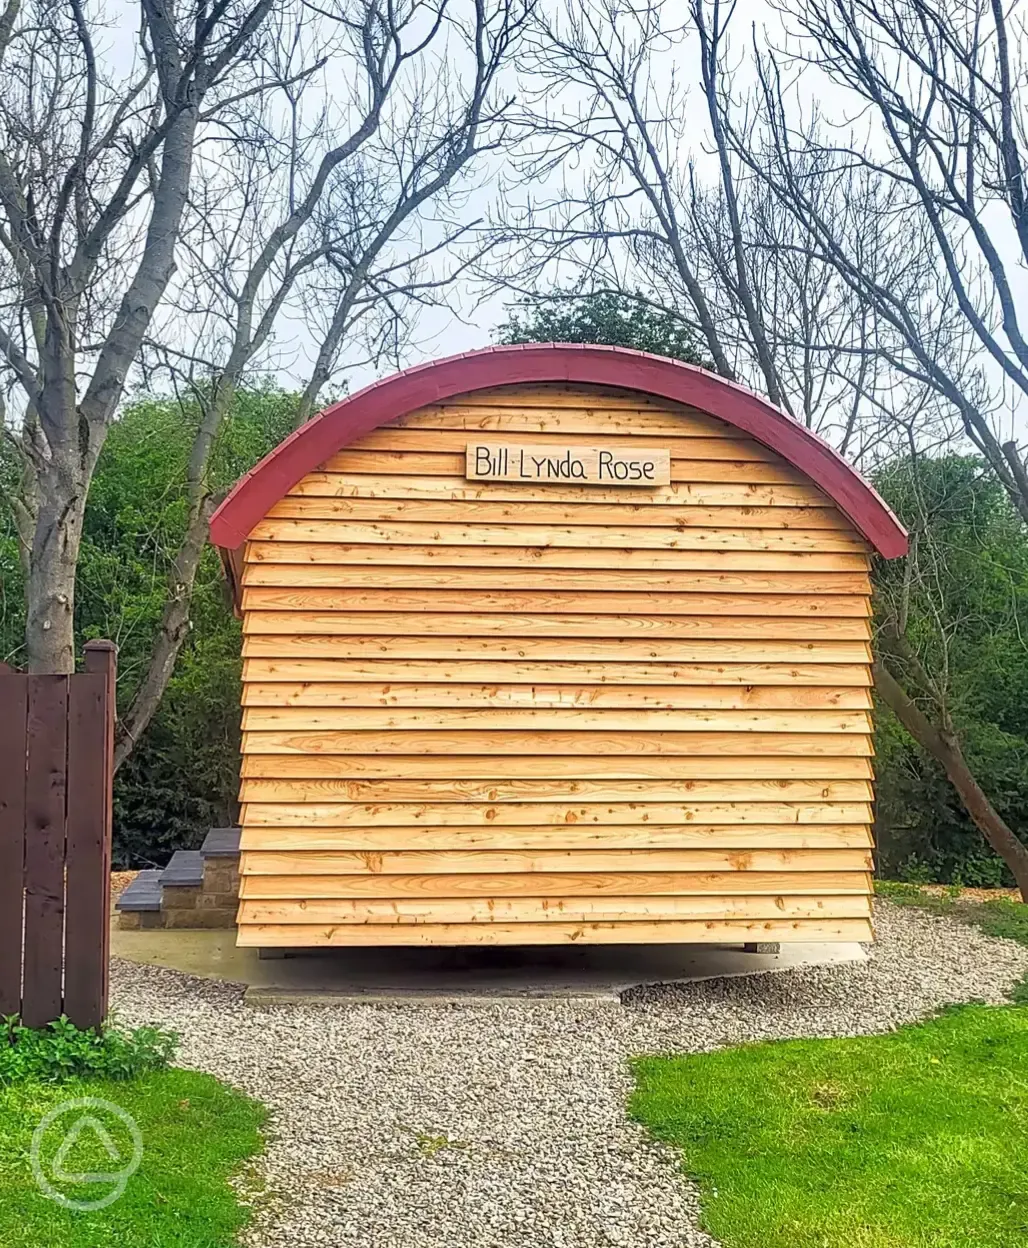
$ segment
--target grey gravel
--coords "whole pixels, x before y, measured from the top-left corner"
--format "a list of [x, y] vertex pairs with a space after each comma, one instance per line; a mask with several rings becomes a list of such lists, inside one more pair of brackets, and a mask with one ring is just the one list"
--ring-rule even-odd
[[455, 1005], [245, 1007], [240, 989], [120, 961], [115, 968], [115, 1006], [123, 1022], [158, 1022], [183, 1034], [182, 1064], [210, 1072], [266, 1102], [273, 1110], [273, 1136], [256, 1174], [266, 1191], [245, 1241], [252, 1248], [358, 1245], [389, 1248], [714, 1248], [715, 1242], [699, 1229], [696, 1195], [671, 1152], [656, 1145], [625, 1114], [629, 1056], [645, 1052], [698, 1051], [769, 1037], [853, 1035], [886, 1031], [949, 1003], [979, 1000], [1000, 1004], [1011, 984], [1028, 971], [1028, 950], [948, 920], [883, 904], [878, 907], [878, 939], [868, 962], [635, 990], [618, 1003], [525, 1000]]

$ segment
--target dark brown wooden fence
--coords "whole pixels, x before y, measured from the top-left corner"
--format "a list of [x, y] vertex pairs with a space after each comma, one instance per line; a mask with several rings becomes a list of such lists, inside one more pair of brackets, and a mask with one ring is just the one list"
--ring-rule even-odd
[[110, 870], [116, 647], [108, 641], [93, 641], [85, 646], [85, 672], [67, 676], [0, 673], [0, 1015], [20, 1014], [26, 1026], [40, 1027], [64, 1014], [81, 1027], [97, 1026], [106, 1014], [108, 990]]

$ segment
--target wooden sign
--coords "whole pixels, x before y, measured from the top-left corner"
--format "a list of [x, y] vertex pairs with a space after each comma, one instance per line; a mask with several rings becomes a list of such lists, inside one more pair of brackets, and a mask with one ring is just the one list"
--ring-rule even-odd
[[670, 452], [666, 450], [639, 451], [628, 448], [599, 448], [576, 445], [529, 445], [468, 442], [466, 449], [466, 477], [473, 480], [558, 484], [652, 487], [670, 484]]

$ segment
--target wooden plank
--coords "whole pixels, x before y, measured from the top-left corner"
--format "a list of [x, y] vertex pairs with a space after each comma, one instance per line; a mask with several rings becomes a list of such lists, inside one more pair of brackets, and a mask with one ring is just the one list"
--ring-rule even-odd
[[493, 755], [408, 755], [350, 754], [272, 755], [246, 754], [242, 760], [242, 776], [252, 778], [330, 780], [405, 779], [484, 780], [495, 785], [502, 775], [504, 783], [519, 779], [548, 779], [613, 782], [623, 780], [772, 780], [782, 782], [795, 778], [813, 778], [825, 781], [873, 778], [870, 760], [862, 757], [775, 756], [755, 754], [690, 758], [654, 756], [632, 757], [623, 751], [619, 756], [551, 755], [528, 757], [505, 755], [499, 762]]
[[870, 850], [721, 850], [413, 851], [353, 852], [334, 850], [303, 852], [281, 846], [250, 847], [250, 829], [244, 829], [242, 876], [273, 875], [296, 880], [297, 896], [317, 896], [317, 889], [332, 888], [331, 896], [565, 896], [715, 893], [725, 895], [863, 893], [869, 892]]
[[22, 973], [24, 866], [26, 815], [26, 778], [28, 695], [28, 677], [21, 674], [0, 674], [0, 773], [0, 1017], [20, 1014], [22, 1001]]
[[[743, 459], [729, 462], [723, 456], [719, 459], [701, 458], [676, 458], [671, 460], [671, 482], [658, 488], [665, 491], [684, 485], [702, 485], [716, 483], [728, 483], [742, 487], [749, 485], [810, 485], [810, 478], [781, 459]], [[438, 484], [433, 489], [446, 490], [451, 482], [458, 482], [466, 488], [479, 489], [478, 485], [464, 477], [464, 466], [458, 467], [459, 455], [443, 456], [450, 463], [450, 470], [440, 470], [439, 464], [430, 464], [430, 472], [397, 472], [387, 469], [377, 473], [354, 472], [337, 458], [328, 459], [307, 475], [321, 474], [330, 477], [362, 478], [370, 490], [379, 482], [391, 484], [406, 477], [412, 488], [433, 493], [432, 481]], [[570, 489], [585, 489], [584, 485], [536, 485], [535, 489], [549, 497]], [[394, 452], [394, 461], [406, 452]]]
[[98, 1027], [104, 1019], [106, 963], [104, 933], [108, 919], [110, 866], [107, 855], [107, 788], [109, 781], [107, 750], [107, 677], [101, 672], [82, 672], [71, 677], [69, 690], [68, 737], [67, 887], [65, 953], [65, 1013], [79, 1028]]
[[593, 758], [610, 755], [724, 756], [729, 753], [750, 757], [765, 755], [820, 755], [824, 757], [871, 757], [873, 752], [869, 734], [758, 732], [732, 735], [721, 732], [685, 732], [651, 731], [644, 732], [560, 731], [413, 731], [248, 731], [243, 735], [243, 752], [267, 755], [292, 753], [318, 755], [362, 754], [439, 755], [585, 755]]
[[309, 587], [298, 581], [288, 588], [257, 587], [244, 589], [242, 603], [244, 611], [287, 611], [357, 613], [458, 613], [464, 616], [495, 613], [511, 615], [562, 614], [574, 619], [583, 615], [614, 615], [759, 616], [763, 622], [774, 617], [867, 619], [871, 612], [865, 596], [800, 594], [751, 594], [679, 592], [625, 592], [615, 587], [617, 572], [610, 572], [610, 588], [602, 592], [566, 592], [547, 590], [404, 589], [390, 584], [388, 588]]
[[320, 841], [309, 848], [322, 848], [322, 842], [332, 843], [332, 830], [350, 826], [377, 826], [397, 828], [444, 826], [543, 827], [557, 825], [674, 825], [691, 822], [710, 824], [780, 823], [791, 824], [871, 823], [870, 804], [857, 802], [777, 801], [766, 798], [752, 802], [715, 801], [667, 802], [647, 801], [551, 803], [515, 802], [502, 803], [454, 802], [284, 802], [253, 803], [244, 807], [241, 818], [249, 836], [261, 829], [299, 829], [304, 836]]
[[257, 682], [250, 680], [243, 684], [243, 707], [450, 707], [483, 708], [506, 707], [588, 707], [594, 709], [647, 708], [657, 710], [696, 708], [709, 709], [871, 709], [871, 695], [867, 687], [714, 686], [682, 685], [653, 686], [548, 684], [504, 684], [474, 685], [451, 683], [288, 683], [281, 681]]
[[[720, 443], [722, 453], [711, 457], [716, 441], [712, 439], [703, 449], [705, 453], [689, 459], [672, 459], [672, 484], [680, 482], [732, 481], [741, 484], [801, 484], [809, 481], [800, 471], [780, 460], [751, 458], [726, 460], [723, 453], [725, 443]], [[340, 455], [331, 457], [318, 467], [317, 471], [333, 474], [373, 476], [377, 479], [386, 477], [405, 476], [422, 480], [429, 477], [437, 477], [442, 479], [463, 478], [463, 457], [457, 454], [417, 455], [411, 452], [366, 452], [360, 461], [354, 464], [355, 453], [350, 451], [348, 459]]]
[[488, 388], [450, 397], [444, 403], [426, 405], [425, 411], [440, 408], [447, 411], [464, 408], [472, 409], [498, 407], [526, 411], [539, 406], [560, 408], [580, 408], [592, 411], [597, 415], [622, 409], [637, 413], [640, 419], [667, 419], [669, 415], [688, 414], [698, 411], [695, 407], [641, 392], [631, 388], [602, 385], [583, 386], [566, 382], [549, 382], [511, 385]]
[[[870, 623], [864, 619], [715, 615], [683, 616], [506, 613], [465, 615], [454, 613], [362, 612], [293, 610], [255, 610], [245, 610], [243, 627], [244, 635], [268, 634], [320, 636], [403, 637], [422, 632], [438, 639], [453, 635], [466, 640], [491, 637], [514, 638], [642, 638], [648, 646], [650, 637], [666, 640], [700, 638], [721, 640], [754, 638], [864, 641], [870, 639]], [[280, 591], [246, 591], [272, 593]]]
[[[684, 417], [655, 430], [640, 424], [630, 431], [602, 419], [589, 429], [581, 418], [574, 422], [580, 428], [542, 431], [528, 423], [515, 428], [507, 415], [508, 429], [497, 429], [495, 419], [477, 427], [446, 428], [436, 419], [434, 429], [393, 423], [365, 434], [337, 453], [334, 459], [344, 459], [349, 455], [388, 455], [407, 453], [421, 456], [458, 455], [464, 459], [468, 447], [506, 448], [512, 460], [521, 449], [528, 455], [558, 457], [571, 449], [582, 459], [603, 449], [615, 455], [634, 454], [655, 461], [671, 459], [686, 460], [719, 457], [728, 461], [784, 462], [781, 457], [735, 427], [722, 422], [704, 427]], [[587, 464], [585, 480], [605, 479], [612, 488], [624, 483], [610, 472], [602, 479], [594, 464], [592, 472]], [[475, 478], [468, 469], [468, 479], [503, 480], [504, 476]], [[545, 475], [531, 484], [546, 483]]]
[[874, 938], [871, 923], [867, 920], [780, 920], [687, 921], [655, 923], [639, 922], [617, 923], [476, 924], [371, 926], [355, 924], [330, 926], [245, 924], [239, 928], [237, 944], [242, 947], [341, 947], [361, 945], [419, 945], [428, 946], [637, 943], [656, 944], [680, 943], [813, 942], [869, 942]]
[[[326, 471], [377, 474], [463, 475], [465, 468], [465, 454], [463, 446], [459, 452], [402, 450], [363, 450], [358, 442], [332, 455], [320, 468]], [[712, 460], [729, 464], [744, 464], [748, 462], [775, 465], [782, 462], [774, 453], [749, 438], [695, 437], [681, 440], [680, 446], [674, 448], [672, 456], [672, 479], [676, 479], [673, 468], [676, 463]]]
[[[362, 474], [317, 472], [310, 473], [290, 489], [287, 496], [295, 498], [325, 498], [434, 500], [488, 500], [495, 503], [525, 501], [525, 487], [495, 483], [484, 484], [467, 481], [464, 477], [369, 476]], [[713, 479], [708, 481], [674, 482], [647, 492], [644, 503], [649, 507], [696, 505], [709, 507], [786, 506], [834, 507], [832, 501], [812, 484], [803, 482], [772, 482], [762, 483]], [[630, 506], [642, 506], [638, 497], [626, 505], [623, 491], [598, 487], [541, 485], [531, 490], [531, 501], [559, 504], [589, 504], [615, 503]]]
[[568, 407], [544, 404], [510, 407], [493, 404], [445, 404], [421, 409], [400, 417], [370, 434], [362, 435], [358, 443], [362, 449], [415, 449], [424, 444], [425, 437], [441, 432], [448, 440], [444, 448], [452, 450], [457, 439], [466, 442], [468, 433], [498, 432], [520, 438], [532, 432], [534, 441], [554, 443], [566, 439], [568, 435], [650, 441], [691, 437], [741, 439], [738, 428], [712, 415], [693, 409], [666, 414], [639, 406], [610, 408], [597, 406], [594, 399], [592, 406]]
[[[447, 428], [435, 420], [435, 429], [408, 424], [390, 423], [355, 440], [348, 448], [359, 451], [411, 451], [419, 453], [464, 453], [466, 449], [487, 445], [491, 448], [507, 449], [511, 458], [522, 449], [527, 454], [558, 458], [570, 449], [584, 459], [589, 452], [602, 450], [653, 459], [662, 453], [679, 458], [691, 458], [690, 448], [695, 442], [725, 442], [725, 458], [733, 458], [736, 444], [762, 446], [726, 423], [701, 425], [684, 418], [671, 429], [659, 431], [638, 427], [629, 432], [606, 423], [594, 423], [591, 428], [540, 430], [530, 423], [499, 429], [495, 419], [477, 427]], [[622, 483], [623, 477], [598, 473], [585, 479], [604, 479], [614, 486]], [[524, 471], [531, 473], [531, 467], [526, 464]], [[580, 420], [574, 423], [584, 426], [586, 422]]]
[[801, 697], [804, 688], [837, 692], [847, 688], [869, 688], [871, 680], [867, 664], [801, 663], [575, 663], [459, 660], [335, 659], [279, 659], [247, 658], [242, 675], [248, 692], [270, 681], [315, 688], [324, 683], [369, 684], [378, 688], [429, 685], [446, 687], [446, 683], [485, 682], [499, 691], [521, 683], [542, 691], [551, 685], [589, 690], [589, 696], [608, 700], [619, 696], [621, 686], [627, 686], [629, 700], [655, 685], [657, 698], [673, 687], [677, 698], [689, 697], [689, 687], [700, 687], [708, 697], [730, 697], [734, 687], [743, 686], [743, 696], [759, 702], [773, 697], [772, 688], [784, 688], [788, 697]]
[[102, 908], [103, 918], [101, 929], [102, 938], [101, 963], [102, 971], [101, 998], [99, 1004], [101, 1018], [106, 1017], [109, 997], [111, 914], [110, 881], [112, 850], [113, 818], [114, 746], [117, 693], [117, 646], [109, 640], [93, 639], [83, 646], [85, 671], [102, 675], [106, 683], [106, 701], [103, 724], [100, 729], [105, 739], [104, 750], [105, 782], [105, 831]]
[[870, 918], [870, 898], [861, 896], [801, 897], [678, 897], [442, 899], [318, 898], [301, 900], [258, 895], [240, 902], [239, 924], [403, 924], [559, 922], [705, 920], [747, 919], [752, 920]]
[[722, 640], [579, 638], [490, 638], [413, 636], [379, 637], [276, 635], [251, 634], [244, 637], [243, 657], [363, 659], [467, 659], [530, 662], [547, 661], [570, 662], [586, 661], [603, 662], [724, 663], [743, 662], [868, 664], [871, 660], [870, 648], [864, 641]]
[[[672, 459], [672, 480], [668, 485], [659, 487], [654, 497], [678, 492], [686, 487], [725, 484], [740, 488], [769, 486], [810, 487], [810, 481], [797, 469], [782, 461], [745, 460], [732, 462], [706, 458]], [[457, 471], [457, 456], [448, 457], [454, 471], [439, 471], [439, 464], [432, 465], [432, 473], [413, 471], [387, 471], [371, 474], [340, 467], [337, 460], [327, 460], [305, 479], [321, 477], [364, 482], [364, 492], [379, 487], [391, 490], [394, 484], [405, 480], [420, 493], [442, 496], [455, 487], [472, 490], [499, 489], [514, 490], [514, 485], [482, 485], [466, 481], [462, 467]], [[557, 500], [575, 490], [584, 491], [586, 486], [540, 485], [532, 487], [539, 497]]]
[[[640, 824], [632, 826], [588, 826], [574, 825], [520, 828], [513, 834], [509, 829], [487, 826], [471, 828], [427, 827], [399, 834], [396, 828], [352, 827], [336, 829], [332, 841], [332, 851], [373, 852], [412, 850], [548, 850], [601, 851], [715, 849], [749, 853], [755, 850], [842, 849], [873, 849], [872, 833], [869, 824], [799, 825], [778, 824], [710, 825], [693, 823], [650, 827]], [[305, 873], [308, 854], [302, 851], [282, 851], [300, 874]], [[250, 851], [249, 863], [257, 862], [260, 851]]]
[[[610, 568], [583, 569], [546, 567], [406, 566], [393, 564], [357, 566], [351, 564], [249, 564], [243, 574], [244, 587], [329, 587], [338, 591], [376, 591], [391, 595], [408, 590], [435, 590], [458, 594], [481, 591], [518, 592], [560, 591], [581, 596], [591, 591], [669, 594], [683, 593], [683, 577], [680, 571]], [[870, 591], [869, 580], [865, 574], [801, 573], [727, 573], [691, 571], [687, 581], [689, 594], [751, 596], [754, 600], [753, 610], [761, 609], [763, 598], [796, 595], [868, 598]]]
[[864, 552], [863, 540], [846, 532], [816, 529], [661, 527], [599, 525], [463, 524], [436, 524], [429, 522], [388, 523], [368, 521], [262, 519], [250, 533], [253, 540], [281, 542], [321, 542], [380, 545], [551, 546], [602, 548], [745, 550], [772, 551]]
[[[545, 431], [556, 420], [581, 421], [588, 432], [617, 424], [620, 430], [632, 434], [675, 433], [693, 422], [706, 422], [708, 428], [699, 430], [702, 436], [729, 434], [735, 437], [742, 436], [738, 427], [695, 406], [667, 401], [635, 391], [606, 392], [607, 388], [585, 389], [578, 387], [566, 392], [553, 388], [551, 393], [517, 387], [505, 391], [477, 391], [425, 405], [390, 422], [385, 428], [441, 427], [455, 429], [466, 427], [462, 422], [496, 417], [519, 423], [510, 427]], [[562, 427], [562, 432], [572, 431], [567, 427]]]
[[861, 711], [779, 711], [699, 709], [669, 711], [651, 710], [595, 710], [585, 707], [546, 707], [470, 709], [458, 708], [364, 708], [252, 707], [243, 711], [243, 731], [395, 730], [478, 731], [532, 729], [539, 731], [676, 732], [698, 731], [744, 733], [756, 732], [868, 734], [872, 728], [869, 714]]
[[588, 432], [617, 425], [619, 430], [633, 435], [675, 433], [695, 422], [706, 422], [707, 428], [698, 429], [700, 436], [744, 436], [737, 426], [693, 405], [667, 401], [637, 392], [601, 393], [601, 388], [533, 393], [518, 387], [505, 392], [474, 392], [429, 404], [389, 422], [387, 428], [416, 428], [438, 424], [444, 428], [463, 428], [462, 421], [474, 421], [494, 416], [545, 432], [553, 420], [581, 421]]
[[[394, 547], [386, 545], [356, 545], [343, 541], [316, 543], [252, 540], [246, 544], [247, 565], [265, 563], [319, 565], [395, 565], [419, 567], [526, 568], [601, 569], [608, 574], [615, 561], [619, 573], [650, 571], [710, 571], [718, 574], [726, 588], [736, 588], [735, 575], [748, 573], [741, 583], [750, 583], [752, 576], [779, 571], [805, 573], [834, 572], [867, 574], [869, 562], [866, 552], [721, 550], [647, 549], [619, 549], [616, 554], [604, 549], [533, 546], [451, 546], [406, 544]], [[665, 587], [674, 588], [678, 580]]]
[[22, 1022], [32, 1028], [42, 1027], [62, 1015], [63, 998], [65, 825], [68, 706], [68, 676], [34, 675], [28, 677], [28, 725], [29, 747], [26, 787], [26, 816], [24, 973]]
[[497, 803], [565, 803], [571, 800], [598, 802], [673, 802], [682, 800], [732, 802], [870, 802], [873, 794], [868, 780], [840, 780], [666, 779], [662, 780], [586, 779], [516, 779], [496, 777], [484, 780], [423, 778], [378, 780], [288, 779], [277, 778], [244, 778], [239, 801], [246, 803], [320, 804], [335, 801], [378, 803], [453, 801]]
[[681, 416], [702, 415], [725, 424], [720, 419], [692, 405], [641, 392], [635, 389], [602, 385], [586, 386], [564, 382], [519, 384], [488, 388], [449, 397], [444, 400], [426, 404], [416, 411], [425, 413], [492, 410], [521, 412], [530, 416], [539, 407], [557, 412], [575, 408], [590, 412], [597, 418], [606, 414], [632, 413], [636, 421], [646, 423], [677, 419]]
[[386, 523], [425, 522], [462, 525], [473, 524], [506, 525], [536, 524], [551, 527], [570, 525], [614, 526], [620, 529], [638, 527], [760, 529], [833, 530], [853, 534], [853, 525], [833, 507], [797, 506], [728, 506], [620, 504], [550, 503], [527, 497], [521, 502], [485, 500], [457, 501], [426, 499], [380, 499], [285, 496], [266, 513], [270, 519], [294, 518], [323, 521], [372, 521]]

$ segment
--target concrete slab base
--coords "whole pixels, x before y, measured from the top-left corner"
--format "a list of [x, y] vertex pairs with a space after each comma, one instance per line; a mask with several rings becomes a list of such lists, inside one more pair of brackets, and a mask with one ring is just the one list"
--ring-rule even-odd
[[134, 962], [164, 967], [194, 976], [247, 985], [246, 999], [253, 1004], [394, 1004], [547, 999], [616, 1000], [623, 991], [641, 985], [763, 973], [804, 965], [864, 961], [867, 955], [859, 944], [784, 944], [778, 953], [745, 953], [738, 947], [704, 945], [511, 947], [439, 949], [393, 947], [301, 952], [263, 961], [256, 950], [235, 947], [235, 931], [195, 930], [113, 931], [111, 954]]

